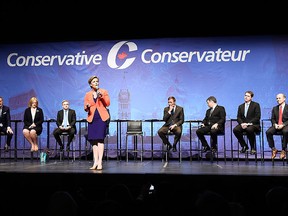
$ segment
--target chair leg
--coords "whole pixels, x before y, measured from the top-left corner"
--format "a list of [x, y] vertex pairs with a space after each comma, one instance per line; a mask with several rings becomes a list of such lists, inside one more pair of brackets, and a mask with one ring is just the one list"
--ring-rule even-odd
[[74, 162], [76, 161], [76, 152], [75, 143], [73, 140], [70, 144], [70, 150], [67, 155], [69, 161], [70, 159], [70, 152], [71, 154], [71, 161]]
[[226, 153], [226, 139], [224, 134], [224, 139], [223, 143], [224, 141], [223, 145], [223, 149], [224, 153], [223, 152], [224, 156], [223, 155], [224, 158], [224, 162], [226, 165], [226, 158], [227, 160]]
[[179, 154], [178, 155], [180, 164], [182, 161], [182, 156], [181, 147], [181, 143], [180, 139], [178, 143], [179, 147], [178, 148]]
[[[164, 157], [165, 158], [165, 162], [168, 162], [170, 158], [169, 157], [169, 152], [168, 145], [165, 145], [163, 142], [162, 145], [162, 162]], [[168, 140], [169, 140], [169, 135], [166, 135]]]
[[109, 149], [109, 145], [107, 144], [109, 144], [108, 139], [108, 135], [106, 135], [104, 142], [104, 149], [106, 161], [110, 160], [109, 159], [109, 154], [108, 153]]
[[164, 143], [162, 143], [162, 151], [161, 149], [162, 155], [162, 162], [165, 162], [163, 161], [168, 162], [168, 157], [169, 159], [168, 154], [168, 150]]
[[143, 156], [144, 144], [144, 140], [142, 135], [141, 137], [141, 150], [140, 155], [141, 153], [140, 158], [141, 156], [141, 162], [143, 162]]
[[[216, 162], [218, 163], [219, 154], [218, 153], [218, 145], [216, 148], [216, 152], [213, 152], [212, 147], [211, 136], [210, 139], [210, 146], [211, 150], [209, 151], [211, 151], [210, 158], [210, 162], [213, 163], [214, 161], [215, 155], [216, 153]], [[218, 140], [218, 137], [217, 138]]]
[[128, 139], [127, 141], [128, 136], [126, 134], [126, 141], [125, 145], [126, 149], [126, 162], [128, 162], [128, 150], [129, 152], [128, 145]]
[[[4, 149], [6, 144], [7, 142], [7, 135], [3, 134], [1, 134], [0, 137], [0, 161], [2, 158], [2, 149]], [[11, 150], [10, 148], [7, 152], [4, 150], [4, 156], [3, 158], [5, 163], [6, 156], [6, 153], [9, 153], [10, 155], [10, 159], [11, 157]], [[3, 148], [2, 146], [2, 137], [4, 137], [4, 139]], [[11, 148], [11, 146], [9, 147]]]
[[[0, 135], [0, 161], [2, 158], [2, 135]], [[5, 145], [5, 144], [4, 143], [4, 145]]]
[[75, 143], [76, 142], [72, 141], [72, 147], [73, 151], [72, 149], [73, 153], [72, 151], [73, 157], [73, 162], [77, 161], [76, 160], [76, 148]]
[[62, 161], [64, 156], [64, 152], [59, 150], [59, 160]]
[[65, 144], [65, 136], [67, 135], [62, 135], [62, 142], [63, 146], [64, 146], [62, 152], [60, 149], [60, 145], [59, 148], [59, 160], [61, 161], [65, 160], [65, 154], [64, 156], [65, 146], [64, 142]]
[[258, 151], [257, 144], [257, 137], [256, 139], [257, 135], [255, 135], [255, 143], [254, 141], [255, 147], [255, 152], [256, 150], [255, 158], [255, 162], [257, 165], [258, 161], [258, 155], [257, 157], [258, 152], [256, 151]]

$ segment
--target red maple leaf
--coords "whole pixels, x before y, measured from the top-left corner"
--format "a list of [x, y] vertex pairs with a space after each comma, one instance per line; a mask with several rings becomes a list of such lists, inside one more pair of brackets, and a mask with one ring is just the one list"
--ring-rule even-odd
[[128, 55], [124, 52], [121, 53], [117, 55], [119, 59], [123, 59], [127, 57]]

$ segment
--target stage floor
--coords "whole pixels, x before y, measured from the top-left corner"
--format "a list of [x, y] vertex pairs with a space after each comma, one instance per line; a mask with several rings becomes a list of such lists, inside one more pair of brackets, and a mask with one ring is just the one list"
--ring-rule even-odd
[[168, 175], [166, 174], [177, 175], [220, 175], [253, 176], [288, 176], [288, 164], [284, 161], [275, 160], [274, 164], [270, 161], [259, 161], [255, 162], [255, 160], [243, 161], [215, 161], [211, 162], [210, 160], [194, 161], [184, 161], [180, 162], [177, 160], [172, 160], [168, 162], [160, 160], [143, 160], [142, 162], [139, 160], [130, 160], [127, 162], [124, 160], [109, 160], [103, 162], [103, 170], [91, 170], [88, 168], [92, 166], [92, 160], [68, 160], [66, 159], [62, 161], [52, 159], [45, 163], [41, 163], [37, 158], [32, 160], [28, 159], [15, 161], [7, 159], [0, 163], [0, 172], [5, 173], [41, 173], [76, 174], [82, 173], [89, 174], [128, 174], [126, 175], [135, 174], [143, 175], [147, 174]]

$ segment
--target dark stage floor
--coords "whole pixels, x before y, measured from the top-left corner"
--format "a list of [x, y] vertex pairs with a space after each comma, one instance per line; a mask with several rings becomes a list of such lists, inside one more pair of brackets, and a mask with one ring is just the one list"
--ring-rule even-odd
[[93, 165], [91, 160], [82, 160], [76, 159], [75, 161], [66, 159], [63, 161], [53, 159], [41, 164], [39, 160], [34, 158], [33, 160], [28, 159], [15, 161], [14, 160], [4, 159], [0, 164], [0, 173], [17, 174], [44, 174], [57, 174], [61, 175], [70, 174], [76, 174], [121, 175], [144, 175], [153, 175], [202, 176], [210, 175], [247, 176], [253, 176], [257, 177], [266, 176], [279, 176], [288, 177], [288, 163], [278, 160], [273, 163], [269, 161], [262, 162], [253, 160], [245, 161], [216, 161], [211, 162], [210, 160], [194, 161], [184, 161], [180, 162], [177, 160], [172, 160], [168, 162], [160, 160], [143, 160], [143, 163], [139, 160], [130, 160], [127, 162], [124, 160], [109, 160], [103, 162], [103, 170], [90, 170], [89, 167]]
[[[48, 184], [54, 184], [59, 187], [64, 186], [87, 185], [95, 183], [89, 181], [92, 179], [102, 184], [107, 185], [119, 182], [127, 184], [138, 185], [145, 184], [145, 182], [152, 182], [157, 183], [166, 180], [181, 184], [184, 188], [196, 181], [199, 187], [213, 185], [217, 188], [222, 185], [227, 188], [231, 185], [235, 185], [239, 180], [250, 182], [244, 187], [258, 187], [260, 182], [269, 185], [286, 183], [288, 180], [288, 164], [284, 161], [276, 160], [274, 164], [270, 161], [259, 161], [251, 160], [247, 161], [243, 160], [239, 161], [212, 161], [208, 160], [194, 161], [185, 161], [171, 160], [167, 162], [160, 160], [143, 160], [143, 163], [139, 160], [130, 160], [127, 162], [124, 160], [107, 160], [103, 162], [103, 170], [89, 170], [92, 165], [92, 160], [68, 160], [60, 161], [55, 159], [51, 159], [45, 163], [41, 163], [36, 159], [30, 160], [28, 159], [15, 161], [7, 159], [3, 160], [0, 164], [1, 179], [6, 176], [10, 180], [6, 183], [11, 185], [10, 177], [17, 179], [17, 185], [21, 184], [21, 181], [28, 179], [32, 176], [40, 181], [34, 184], [44, 181]], [[70, 179], [66, 182], [59, 179]], [[244, 184], [240, 184], [239, 187]]]

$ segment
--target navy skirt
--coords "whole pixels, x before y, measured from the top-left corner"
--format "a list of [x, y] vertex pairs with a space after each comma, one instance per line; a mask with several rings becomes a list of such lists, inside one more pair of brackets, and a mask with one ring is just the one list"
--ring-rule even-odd
[[102, 120], [97, 109], [96, 110], [93, 119], [91, 123], [88, 123], [88, 141], [91, 143], [95, 143], [95, 144], [99, 142], [102, 143], [104, 143], [104, 140], [106, 136], [107, 124], [106, 122]]

